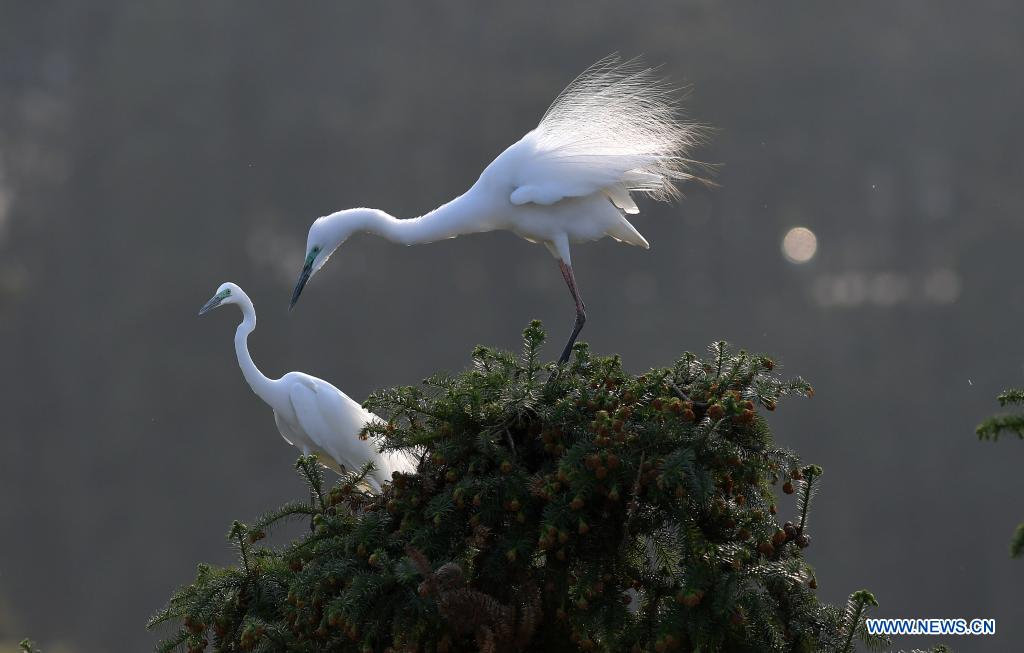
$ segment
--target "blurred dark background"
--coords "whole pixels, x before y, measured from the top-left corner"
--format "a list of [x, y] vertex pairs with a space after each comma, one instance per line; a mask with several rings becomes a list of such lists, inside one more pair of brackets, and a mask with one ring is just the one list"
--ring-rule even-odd
[[[607, 241], [574, 248], [574, 263], [590, 316], [582, 338], [639, 372], [720, 338], [780, 357], [786, 373], [808, 377], [818, 390], [814, 399], [786, 402], [772, 418], [778, 441], [826, 468], [808, 552], [827, 600], [840, 603], [853, 590], [870, 587], [881, 601], [878, 616], [996, 617], [998, 636], [944, 641], [960, 651], [1006, 651], [1024, 646], [1023, 563], [1008, 559], [1008, 537], [1024, 513], [1020, 443], [980, 444], [972, 433], [1002, 387], [1024, 382], [1024, 294], [1021, 290], [1024, 6], [1017, 2], [773, 3], [661, 2], [372, 3], [0, 2], [0, 651], [29, 633], [49, 652], [148, 650], [156, 639], [142, 625], [201, 561], [228, 562], [227, 526], [302, 494], [290, 449], [239, 374], [231, 342], [238, 315], [233, 309], [198, 320], [197, 309], [225, 279], [241, 284], [256, 302], [260, 323], [250, 342], [257, 363], [272, 377], [296, 368], [329, 379], [357, 399], [382, 386], [417, 382], [431, 371], [461, 369], [477, 342], [515, 348], [529, 318], [542, 318], [552, 332], [552, 359], [572, 322], [571, 302], [550, 254], [507, 233], [479, 235], [410, 249], [361, 235], [341, 249], [291, 316], [285, 309], [311, 219], [350, 206], [377, 206], [401, 216], [416, 216], [464, 191], [494, 156], [533, 127], [554, 95], [583, 68], [610, 51], [644, 55], [679, 84], [692, 86], [688, 113], [720, 130], [698, 158], [722, 164], [716, 190], [692, 188], [677, 206], [645, 202], [635, 224], [653, 244], [649, 253]], [[782, 238], [797, 225], [814, 231], [818, 250], [802, 265], [784, 257]]]

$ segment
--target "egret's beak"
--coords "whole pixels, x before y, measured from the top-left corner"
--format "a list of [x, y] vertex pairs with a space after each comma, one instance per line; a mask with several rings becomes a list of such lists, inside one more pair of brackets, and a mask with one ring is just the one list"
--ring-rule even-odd
[[289, 310], [293, 309], [301, 294], [313, 271], [313, 263], [316, 256], [313, 252], [307, 258], [293, 292], [289, 306]]
[[219, 294], [214, 296], [208, 301], [203, 305], [198, 314], [200, 317], [220, 305], [224, 298], [225, 297]]

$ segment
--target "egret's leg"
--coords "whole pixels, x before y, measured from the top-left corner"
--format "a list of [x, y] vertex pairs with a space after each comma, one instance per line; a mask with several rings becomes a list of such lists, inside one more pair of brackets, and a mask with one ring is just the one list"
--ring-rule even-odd
[[581, 298], [576, 284], [571, 266], [560, 260], [559, 265], [562, 274], [575, 302], [576, 316], [573, 330], [558, 361], [558, 365], [560, 366], [567, 362], [571, 354], [572, 348], [586, 320], [585, 306]]

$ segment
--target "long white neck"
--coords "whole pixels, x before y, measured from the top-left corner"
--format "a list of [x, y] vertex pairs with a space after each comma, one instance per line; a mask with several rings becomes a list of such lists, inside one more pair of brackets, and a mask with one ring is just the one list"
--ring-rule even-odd
[[255, 394], [270, 405], [273, 393], [274, 382], [263, 374], [255, 364], [249, 352], [247, 341], [249, 334], [255, 329], [256, 321], [255, 309], [250, 299], [243, 294], [239, 299], [238, 304], [243, 314], [243, 320], [237, 328], [234, 340], [237, 359], [243, 375]]
[[357, 232], [373, 233], [396, 243], [408, 245], [428, 243], [465, 234], [489, 231], [497, 228], [494, 222], [495, 210], [484, 201], [472, 190], [419, 217], [408, 219], [399, 219], [379, 209], [352, 209], [339, 212], [325, 218], [336, 227], [339, 242], [344, 241], [350, 235]]

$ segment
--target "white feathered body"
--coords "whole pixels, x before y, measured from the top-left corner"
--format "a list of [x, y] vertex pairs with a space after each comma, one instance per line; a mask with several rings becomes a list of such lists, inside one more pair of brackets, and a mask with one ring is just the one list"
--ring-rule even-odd
[[466, 234], [500, 230], [509, 230], [532, 242], [543, 243], [558, 258], [569, 264], [569, 243], [593, 241], [607, 236], [626, 243], [647, 248], [648, 243], [625, 217], [640, 212], [632, 195], [639, 193], [661, 201], [677, 196], [676, 183], [695, 178], [689, 150], [703, 139], [703, 128], [678, 118], [675, 95], [661, 83], [653, 70], [612, 56], [595, 64], [566, 88], [546, 111], [538, 126], [495, 158], [468, 191], [434, 210], [415, 218], [400, 219], [376, 208], [345, 209], [316, 220], [310, 228], [306, 250], [311, 262], [310, 274], [316, 274], [340, 244], [357, 232], [369, 232], [406, 245], [433, 242]]
[[321, 463], [340, 473], [358, 471], [368, 460], [373, 462], [374, 470], [367, 479], [376, 490], [397, 471], [411, 473], [415, 470], [411, 462], [400, 454], [380, 453], [370, 441], [359, 439], [360, 432], [369, 422], [382, 420], [328, 382], [301, 372], [290, 372], [274, 382], [276, 396], [270, 401], [278, 428], [283, 438], [305, 454], [316, 453]]
[[630, 193], [641, 193], [662, 201], [676, 196], [676, 182], [695, 178], [687, 151], [702, 139], [701, 127], [678, 120], [673, 97], [650, 70], [611, 57], [592, 66], [560, 94], [535, 129], [501, 153], [486, 169], [468, 192], [434, 212], [449, 215], [454, 223], [465, 222], [458, 233], [507, 229], [530, 241], [546, 244], [556, 256], [568, 262], [568, 243], [593, 241], [608, 236], [625, 243], [646, 248], [649, 243], [624, 216], [640, 212]]

